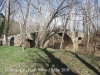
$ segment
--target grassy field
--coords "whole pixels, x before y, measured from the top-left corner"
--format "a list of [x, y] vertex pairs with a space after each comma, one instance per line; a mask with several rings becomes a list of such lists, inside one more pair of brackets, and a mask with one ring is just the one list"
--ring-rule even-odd
[[4, 47], [0, 46], [0, 75], [100, 75], [100, 57], [96, 57], [92, 55], [81, 54], [77, 54], [65, 51], [66, 50], [58, 50], [47, 48], [49, 49], [42, 49], [32, 48], [28, 48], [24, 51], [22, 51], [20, 47]]

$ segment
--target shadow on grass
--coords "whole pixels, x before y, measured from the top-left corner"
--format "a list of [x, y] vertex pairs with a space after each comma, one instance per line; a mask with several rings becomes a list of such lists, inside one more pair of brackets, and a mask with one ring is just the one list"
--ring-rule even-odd
[[[78, 75], [78, 74], [71, 71], [71, 69], [70, 71], [68, 67], [57, 58], [45, 49], [42, 49], [47, 56], [48, 56], [50, 60], [49, 67], [48, 65], [47, 69], [52, 68], [52, 65], [54, 65], [54, 69], [55, 68], [59, 69], [61, 74], [64, 75]], [[59, 73], [57, 72], [54, 73], [57, 75], [59, 75]], [[49, 71], [48, 73], [47, 71], [47, 75], [50, 75]]]
[[[31, 51], [29, 52], [28, 50], [28, 54], [30, 58], [28, 59], [31, 59], [31, 62], [27, 63], [27, 67], [32, 69], [37, 68], [35, 69], [43, 68], [44, 70], [48, 70], [46, 71], [37, 71], [39, 72], [35, 71], [37, 72], [28, 72], [28, 75], [33, 75], [33, 73], [35, 74], [46, 75], [78, 75], [78, 74], [72, 71], [63, 63], [50, 52], [48, 50], [44, 49], [40, 49], [40, 53], [39, 51]], [[35, 56], [36, 59], [34, 59]], [[37, 65], [34, 64], [35, 62], [36, 64]], [[42, 52], [44, 53], [41, 53]]]
[[78, 55], [72, 52], [69, 53], [72, 53], [74, 55], [84, 64], [90, 69], [94, 71], [97, 75], [100, 75], [100, 72], [93, 66], [87, 62]]

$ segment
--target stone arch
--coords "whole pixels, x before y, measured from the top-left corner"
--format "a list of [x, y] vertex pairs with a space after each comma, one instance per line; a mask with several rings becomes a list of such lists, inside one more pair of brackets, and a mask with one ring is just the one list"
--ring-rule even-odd
[[84, 46], [84, 41], [82, 37], [78, 37], [78, 46], [81, 46], [79, 47]]
[[[53, 45], [52, 40], [49, 39], [45, 42], [44, 47], [45, 48], [49, 47], [50, 48], [59, 49], [60, 48], [61, 38], [63, 33], [62, 32], [58, 32], [58, 33], [54, 35], [58, 35], [58, 39], [53, 40], [55, 41]], [[73, 48], [73, 42], [70, 36], [69, 35], [65, 33], [64, 36], [63, 47], [61, 48], [68, 50], [70, 50], [70, 52]], [[59, 36], [60, 36], [61, 37], [59, 37]], [[59, 39], [60, 38], [60, 41]]]
[[78, 37], [78, 40], [82, 40], [82, 37]]
[[35, 47], [35, 41], [30, 39], [26, 39], [26, 40], [29, 44], [29, 46], [30, 48]]
[[[71, 37], [67, 34], [65, 32], [64, 36], [63, 40], [64, 39], [63, 45], [63, 49], [69, 50], [73, 48], [73, 43]], [[58, 33], [58, 35], [62, 37], [63, 33]]]

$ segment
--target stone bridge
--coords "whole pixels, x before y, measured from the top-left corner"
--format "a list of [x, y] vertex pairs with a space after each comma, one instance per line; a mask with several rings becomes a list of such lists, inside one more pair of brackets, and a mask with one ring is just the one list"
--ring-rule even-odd
[[[72, 31], [66, 30], [64, 35], [63, 42], [63, 49], [69, 50], [70, 51], [75, 52], [79, 49], [78, 48], [79, 41], [83, 41], [82, 40], [84, 37], [83, 33], [79, 32], [77, 33], [74, 31]], [[62, 37], [63, 33], [63, 30], [60, 30], [56, 33], [61, 37]], [[47, 41], [46, 44], [47, 44], [51, 43]], [[80, 38], [80, 39], [79, 40], [79, 38]], [[60, 46], [60, 45], [59, 44], [59, 46]], [[45, 45], [45, 47], [46, 47], [46, 46]]]
[[[8, 45], [11, 46], [21, 46], [22, 42], [22, 34], [16, 34], [18, 35], [9, 36], [8, 39]], [[30, 45], [27, 47], [34, 47], [35, 45], [35, 40], [36, 36], [35, 36], [37, 32], [32, 32], [34, 33], [25, 33], [26, 38], [25, 36], [26, 40], [25, 43]]]
[[[76, 52], [78, 49], [78, 37], [76, 37], [75, 32], [72, 32], [69, 31], [65, 32], [63, 40], [64, 41], [63, 44], [63, 49], [65, 49], [69, 51]], [[63, 32], [62, 30], [62, 32], [58, 32], [58, 36], [59, 34], [62, 38]]]
[[[79, 40], [77, 39], [82, 38], [84, 38], [84, 35], [81, 33], [79, 33], [75, 34], [77, 33], [73, 31], [69, 31], [67, 30], [64, 35], [64, 36], [63, 40], [64, 38], [63, 43], [63, 49], [69, 50], [74, 52], [78, 50], [78, 42]], [[22, 42], [22, 34], [16, 34], [18, 35], [9, 36], [8, 38], [9, 46], [20, 46]], [[34, 32], [32, 33], [26, 33], [27, 37], [26, 35], [26, 39], [31, 39], [29, 41], [34, 42], [34, 45], [31, 46], [35, 46], [35, 45], [36, 40], [34, 39], [38, 37], [34, 36], [40, 32]], [[61, 39], [63, 32], [63, 30], [59, 30], [59, 32], [58, 30], [56, 34], [58, 34]], [[51, 43], [47, 41], [46, 44], [47, 44]], [[49, 46], [45, 46], [43, 47], [47, 47]], [[33, 40], [34, 41], [32, 41], [32, 40]], [[59, 44], [60, 44], [60, 43], [59, 42]], [[45, 45], [45, 44], [44, 43], [44, 45]]]

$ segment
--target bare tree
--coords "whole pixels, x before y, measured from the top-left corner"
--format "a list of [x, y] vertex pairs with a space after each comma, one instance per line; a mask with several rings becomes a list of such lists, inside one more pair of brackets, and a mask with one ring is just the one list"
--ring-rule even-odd
[[57, 15], [61, 8], [65, 0], [61, 0], [63, 1], [61, 3], [53, 14], [50, 19], [46, 26], [42, 35], [41, 47], [43, 47], [43, 46], [46, 41], [45, 42], [46, 37], [45, 39], [46, 33], [46, 32], [48, 29], [48, 28], [53, 20]]
[[21, 6], [20, 2], [18, 0], [17, 2], [19, 6], [20, 10], [22, 14], [23, 22], [24, 22], [22, 26], [22, 49], [24, 52], [25, 46], [25, 37], [26, 29], [26, 25], [28, 17], [30, 6], [31, 0], [27, 0], [27, 5], [25, 17], [24, 19], [24, 14], [22, 9]]
[[5, 5], [6, 1], [5, 0], [1, 0], [0, 3], [0, 7], [1, 7], [0, 12], [0, 14], [3, 9]]
[[81, 12], [83, 16], [83, 25], [84, 39], [84, 43], [85, 53], [87, 49], [88, 51], [89, 46], [90, 34], [90, 30], [94, 31], [95, 33], [96, 29], [96, 25], [94, 21], [95, 17], [94, 16], [93, 4], [90, 4], [92, 3], [88, 0], [84, 0], [83, 2], [83, 6], [80, 2], [79, 7], [82, 12]]
[[7, 38], [9, 34], [8, 35], [9, 26], [10, 14], [10, 0], [6, 0], [6, 10], [5, 23], [5, 27], [4, 34], [5, 32], [4, 37], [4, 45], [7, 45], [7, 40], [8, 42]]
[[28, 0], [27, 8], [25, 17], [24, 22], [24, 24], [22, 30], [22, 34], [23, 32], [22, 37], [22, 49], [24, 52], [25, 46], [25, 38], [26, 28], [26, 24], [28, 17], [30, 5], [31, 0]]
[[74, 0], [72, 0], [70, 6], [69, 10], [70, 8], [68, 15], [68, 16], [65, 23], [63, 32], [61, 41], [60, 48], [61, 50], [62, 48], [64, 37], [64, 33], [65, 35], [67, 25], [70, 18], [72, 9], [74, 4]]

